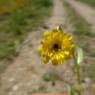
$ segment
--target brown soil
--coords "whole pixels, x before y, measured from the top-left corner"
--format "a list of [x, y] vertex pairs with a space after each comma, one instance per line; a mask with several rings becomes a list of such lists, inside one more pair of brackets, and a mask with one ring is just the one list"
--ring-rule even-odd
[[78, 13], [82, 16], [83, 16], [86, 21], [90, 24], [91, 24], [93, 31], [94, 33], [95, 31], [95, 9], [91, 7], [90, 6], [83, 3], [79, 2], [76, 0], [66, 0], [69, 4], [70, 2], [70, 4], [76, 11]]
[[[51, 65], [51, 63], [50, 63], [46, 65], [42, 63], [41, 57], [37, 51], [37, 49], [40, 43], [40, 41], [42, 38], [42, 31], [46, 31], [45, 29], [41, 28], [40, 29], [36, 31], [32, 31], [28, 36], [23, 45], [20, 51], [20, 55], [16, 58], [14, 60], [13, 64], [10, 65], [2, 75], [1, 78], [1, 88], [0, 95], [31, 95], [32, 92], [39, 91], [43, 91], [39, 89], [44, 86], [44, 88], [46, 88], [48, 92], [65, 92], [66, 90], [66, 85], [69, 81], [73, 84], [75, 81], [74, 76], [72, 79], [73, 73], [73, 71], [71, 74], [70, 66], [72, 66], [72, 64], [70, 65], [69, 66], [67, 62], [65, 65], [64, 65], [56, 67], [56, 68]], [[65, 31], [72, 31], [72, 29], [69, 24], [67, 18], [65, 11], [63, 7], [63, 3], [59, 0], [54, 0], [54, 7], [52, 13], [52, 15], [48, 21], [46, 21], [46, 25], [50, 28], [46, 30], [48, 30], [58, 25], [64, 25], [65, 27], [64, 26]], [[51, 82], [53, 81], [47, 82], [44, 81], [42, 76], [47, 72], [50, 71], [50, 70], [54, 71], [52, 72], [57, 74], [56, 75], [55, 83]], [[68, 67], [68, 72], [67, 70]]]
[[[41, 57], [37, 51], [37, 49], [40, 43], [40, 41], [42, 38], [42, 31], [47, 31], [41, 27], [41, 28], [36, 31], [32, 31], [28, 36], [24, 43], [24, 44], [21, 48], [19, 56], [15, 58], [12, 64], [8, 67], [4, 73], [2, 73], [0, 80], [0, 95], [30, 95], [34, 92], [39, 91], [43, 92], [42, 88], [48, 92], [66, 92], [67, 90], [66, 91], [67, 86], [65, 85], [69, 84], [67, 83], [74, 84], [76, 83], [75, 79], [76, 80], [74, 73], [73, 61], [71, 60], [70, 60], [63, 65], [61, 65], [57, 67], [53, 67], [50, 63], [46, 65], [41, 63], [43, 63], [41, 59]], [[62, 25], [64, 27], [64, 31], [68, 32], [71, 34], [72, 34], [73, 29], [71, 24], [69, 23], [65, 9], [63, 7], [63, 2], [60, 1], [62, 0], [54, 0], [54, 7], [52, 13], [52, 15], [49, 20], [46, 21], [46, 25], [48, 28], [47, 30], [49, 30], [54, 27], [58, 25]], [[47, 82], [43, 80], [43, 75], [49, 71], [52, 71], [55, 75], [56, 77], [54, 82], [51, 81]], [[86, 90], [90, 89], [87, 87], [90, 87], [87, 85], [92, 84], [89, 82], [89, 78], [88, 80], [86, 79], [87, 80], [83, 85], [85, 91], [84, 95], [95, 95], [93, 94], [89, 94]], [[92, 90], [88, 90], [90, 91]], [[70, 3], [70, 0], [69, 1]]]
[[[95, 31], [95, 9], [88, 5], [84, 3], [80, 2], [77, 0], [65, 0], [66, 2], [70, 4], [72, 8], [76, 11], [77, 15], [78, 13], [80, 17], [81, 16], [86, 20], [89, 25], [91, 29], [90, 33], [91, 31], [94, 35]], [[89, 49], [88, 50], [89, 55], [85, 55], [85, 63], [83, 64], [85, 69], [86, 67], [92, 65], [90, 64], [94, 64], [95, 58], [95, 56], [92, 55], [95, 54], [95, 50], [94, 46], [95, 48], [94, 40], [95, 42], [95, 37], [94, 36], [92, 37], [86, 37], [86, 39], [83, 44], [87, 43], [85, 44], [88, 44], [86, 46], [88, 47], [85, 47]], [[95, 81], [91, 83], [90, 82], [89, 87], [86, 88], [86, 92], [84, 91], [83, 95], [94, 95], [95, 93], [95, 89], [94, 91], [95, 87]], [[84, 72], [86, 72], [85, 70]], [[93, 72], [94, 74], [94, 71]]]

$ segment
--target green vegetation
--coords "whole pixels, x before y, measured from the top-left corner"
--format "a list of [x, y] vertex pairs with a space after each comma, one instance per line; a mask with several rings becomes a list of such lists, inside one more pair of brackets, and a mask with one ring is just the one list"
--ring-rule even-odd
[[47, 82], [52, 81], [50, 82], [55, 83], [55, 81], [59, 81], [57, 80], [62, 81], [63, 81], [63, 79], [61, 75], [54, 69], [52, 68], [53, 69], [48, 69], [44, 75], [42, 76], [44, 77], [42, 77], [45, 82]]
[[8, 1], [4, 0], [0, 0], [0, 14], [7, 13], [11, 12], [19, 8], [23, 8], [26, 4], [27, 2], [24, 1], [26, 0], [6, 0]]
[[2, 60], [5, 62], [1, 62], [0, 65], [0, 73], [4, 72], [4, 70], [8, 67], [12, 60], [14, 55], [18, 55], [17, 48], [23, 41], [29, 32], [36, 28], [41, 26], [45, 24], [44, 23], [45, 18], [49, 16], [50, 15], [50, 11], [52, 6], [52, 4], [51, 0], [7, 0], [7, 3], [6, 0], [0, 0], [0, 60], [4, 59], [6, 60]]
[[46, 72], [43, 76], [43, 80], [47, 82], [52, 81], [53, 81], [57, 78], [55, 78], [55, 73], [50, 71]]
[[[20, 44], [26, 36], [26, 35], [29, 31], [34, 29], [44, 24], [44, 19], [50, 15], [50, 11], [52, 4], [51, 0], [26, 0], [28, 1], [24, 0], [8, 0], [7, 3], [5, 1], [7, 0], [0, 0], [0, 4], [1, 6], [0, 7], [0, 11], [2, 8], [2, 11], [0, 14], [0, 23], [1, 21], [0, 26], [0, 59], [3, 59], [15, 54], [16, 50], [15, 46], [15, 42], [17, 42], [17, 40]], [[11, 8], [8, 8], [8, 6], [7, 7], [6, 4], [10, 4], [9, 5]], [[15, 8], [14, 10], [14, 6], [15, 4]], [[3, 6], [3, 10], [2, 7]], [[5, 9], [5, 5], [6, 7]]]
[[85, 3], [86, 3], [94, 7], [95, 7], [95, 0], [77, 0]]
[[46, 84], [42, 85], [44, 84], [40, 84], [40, 86], [36, 89], [37, 88], [33, 89], [32, 93], [35, 92], [33, 93], [37, 92], [36, 93], [42, 92], [40, 93], [47, 93], [48, 91], [47, 92], [47, 88]]
[[45, 85], [41, 85], [38, 89], [39, 90], [35, 92], [42, 92], [46, 93], [47, 91], [47, 87]]

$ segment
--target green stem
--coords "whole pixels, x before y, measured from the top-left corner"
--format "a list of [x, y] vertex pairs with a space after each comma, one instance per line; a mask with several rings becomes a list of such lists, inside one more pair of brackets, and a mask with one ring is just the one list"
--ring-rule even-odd
[[81, 86], [80, 73], [80, 66], [81, 65], [77, 64], [76, 58], [75, 61], [76, 71], [77, 77], [77, 81], [78, 91], [78, 95], [81, 95]]
[[71, 85], [68, 85], [68, 95], [74, 95], [74, 91]]
[[77, 80], [79, 88], [78, 93], [78, 95], [81, 95], [81, 86], [80, 73], [80, 65], [77, 65]]

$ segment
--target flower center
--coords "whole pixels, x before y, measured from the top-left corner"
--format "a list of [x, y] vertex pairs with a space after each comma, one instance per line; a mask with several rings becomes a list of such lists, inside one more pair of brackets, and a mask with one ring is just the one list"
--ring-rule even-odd
[[53, 46], [54, 51], [55, 50], [58, 50], [59, 48], [59, 46], [56, 42]]

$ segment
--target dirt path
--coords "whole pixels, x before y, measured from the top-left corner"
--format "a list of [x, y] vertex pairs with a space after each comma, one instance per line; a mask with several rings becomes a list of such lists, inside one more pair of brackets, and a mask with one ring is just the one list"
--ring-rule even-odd
[[[95, 9], [88, 5], [84, 3], [80, 2], [77, 0], [64, 0], [69, 4], [70, 4], [72, 8], [76, 11], [76, 13], [83, 17], [89, 24], [89, 26], [90, 26], [92, 30], [89, 32], [91, 32], [95, 33]], [[89, 47], [90, 52], [89, 53], [90, 55], [89, 56], [87, 55], [88, 56], [86, 60], [84, 60], [89, 62], [88, 63], [89, 65], [93, 64], [94, 61], [93, 61], [95, 58], [95, 56], [93, 56], [93, 51], [95, 53], [94, 49], [95, 51], [95, 44], [92, 43], [95, 41], [95, 37], [94, 36], [92, 37], [89, 36], [85, 41], [86, 44], [87, 42], [88, 46], [86, 47]], [[86, 85], [86, 91], [84, 91], [83, 95], [94, 95], [95, 93], [95, 85], [94, 87], [95, 83], [95, 82], [93, 82], [91, 83], [90, 83], [88, 87]], [[87, 65], [87, 62], [86, 63], [85, 65]], [[92, 81], [92, 79], [90, 80]], [[93, 72], [94, 74], [94, 71]]]
[[[40, 40], [42, 37], [42, 31], [45, 31], [45, 29], [40, 28], [39, 30], [31, 32], [27, 38], [24, 43], [26, 43], [22, 47], [20, 51], [20, 55], [16, 58], [14, 60], [13, 64], [9, 66], [6, 70], [2, 75], [1, 78], [1, 82], [0, 95], [32, 95], [30, 94], [34, 91], [42, 91], [43, 89], [48, 91], [49, 92], [61, 92], [66, 91], [66, 82], [64, 82], [66, 79], [67, 83], [69, 81], [72, 83], [74, 83], [74, 79], [72, 78], [72, 74], [69, 68], [67, 72], [68, 65], [69, 64], [67, 64], [60, 66], [57, 67], [57, 72], [55, 69], [55, 68], [50, 65], [51, 64], [46, 65], [42, 64], [42, 61], [40, 56], [37, 51], [37, 47], [39, 46]], [[52, 26], [53, 27], [59, 25], [63, 25], [63, 23], [65, 27], [64, 27], [66, 31], [72, 31], [72, 29], [69, 24], [67, 18], [62, 2], [59, 0], [54, 0], [54, 6], [52, 16], [46, 23], [46, 26], [47, 24], [50, 30]], [[55, 86], [52, 85], [52, 82], [45, 82], [42, 77], [44, 73], [48, 72], [51, 68], [54, 69], [54, 72], [56, 72], [56, 74], [57, 77]]]
[[[87, 21], [91, 30], [90, 32], [94, 32], [91, 34], [95, 34], [95, 9], [92, 7], [84, 3], [80, 2], [77, 0], [64, 0], [69, 4], [70, 4], [72, 8], [76, 11], [76, 13], [83, 17], [85, 21], [86, 20]], [[95, 51], [95, 44], [92, 43], [95, 41], [95, 37], [90, 37], [90, 35], [86, 41], [89, 47], [88, 46], [90, 53], [88, 54], [90, 54], [89, 58], [93, 57], [94, 60], [95, 58], [94, 59], [95, 56], [93, 56]]]
[[77, 12], [82, 16], [85, 18], [83, 19], [87, 19], [86, 20], [90, 25], [91, 23], [92, 28], [92, 32], [93, 30], [95, 33], [95, 9], [83, 3], [79, 2], [76, 0], [66, 0], [66, 2], [70, 3], [70, 4], [76, 11]]

